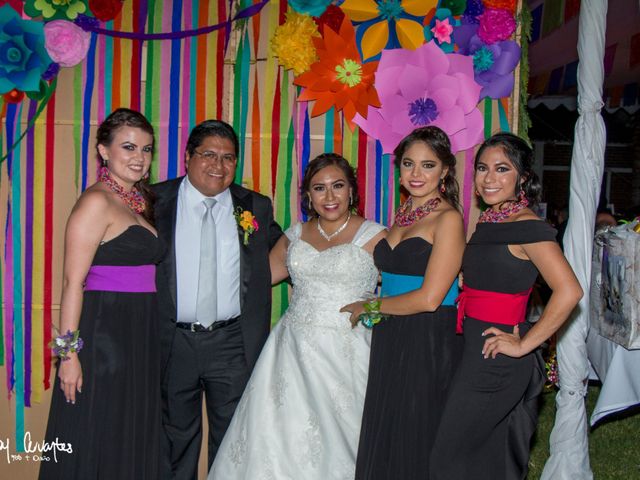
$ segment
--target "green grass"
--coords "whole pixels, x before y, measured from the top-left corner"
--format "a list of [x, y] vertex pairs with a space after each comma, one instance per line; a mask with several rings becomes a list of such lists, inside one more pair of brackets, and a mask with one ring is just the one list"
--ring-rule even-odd
[[[589, 440], [590, 462], [595, 480], [623, 480], [640, 479], [640, 409], [636, 408], [623, 413], [605, 418], [589, 432]], [[529, 465], [529, 480], [539, 479], [549, 454], [549, 437], [555, 417], [555, 392], [545, 392], [542, 396], [540, 415], [537, 432], [534, 438]], [[586, 397], [587, 418], [589, 418], [594, 407], [600, 390], [600, 386], [590, 386]]]

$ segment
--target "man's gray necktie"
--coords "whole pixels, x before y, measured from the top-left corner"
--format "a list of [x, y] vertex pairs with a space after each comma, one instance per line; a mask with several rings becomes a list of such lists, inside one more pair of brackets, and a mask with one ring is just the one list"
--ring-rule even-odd
[[205, 326], [209, 326], [215, 322], [217, 318], [217, 270], [216, 247], [216, 227], [212, 212], [212, 208], [218, 202], [212, 198], [205, 198], [203, 202], [206, 208], [201, 227], [199, 270], [196, 312], [196, 321]]

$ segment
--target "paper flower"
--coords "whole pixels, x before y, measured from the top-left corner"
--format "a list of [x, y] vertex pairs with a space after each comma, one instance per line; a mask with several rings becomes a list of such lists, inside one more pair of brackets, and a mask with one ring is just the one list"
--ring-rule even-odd
[[123, 4], [123, 0], [89, 0], [89, 8], [95, 17], [104, 22], [112, 20], [120, 13]]
[[23, 20], [10, 5], [6, 4], [0, 8], [0, 95], [15, 89], [26, 92], [39, 90], [40, 79], [42, 74], [47, 70], [51, 60], [45, 48], [43, 27], [42, 23], [29, 20]]
[[25, 13], [31, 17], [37, 17], [41, 16], [46, 20], [63, 19], [74, 20], [78, 15], [87, 11], [87, 0], [26, 0], [24, 7]]
[[367, 60], [379, 54], [383, 48], [403, 48], [412, 50], [417, 48], [424, 43], [424, 38], [422, 21], [429, 11], [437, 6], [438, 0], [345, 0], [340, 7], [356, 25], [359, 25], [356, 40], [359, 45], [363, 58]]
[[480, 26], [478, 32], [480, 39], [487, 44], [491, 44], [501, 40], [505, 40], [509, 39], [515, 30], [516, 26], [514, 17], [509, 11], [502, 9], [486, 9], [483, 14], [478, 17]]
[[305, 14], [317, 17], [323, 14], [331, 2], [331, 0], [288, 0], [288, 4], [290, 5], [292, 9], [301, 14]]
[[467, 5], [467, 0], [441, 0], [438, 6], [441, 8], [450, 10], [452, 15], [459, 16], [463, 14]]
[[511, 13], [515, 12], [516, 4], [516, 0], [483, 0], [485, 8], [492, 9], [504, 9], [510, 11]]
[[274, 56], [279, 57], [279, 63], [283, 65], [285, 69], [293, 69], [295, 75], [299, 75], [309, 70], [311, 64], [317, 60], [317, 55], [312, 40], [313, 37], [319, 37], [317, 26], [309, 15], [302, 15], [292, 11], [287, 13], [285, 23], [277, 27], [274, 36], [271, 41], [271, 50]]
[[57, 20], [46, 23], [44, 27], [45, 42], [45, 46], [52, 60], [64, 67], [71, 67], [76, 65], [84, 59], [89, 49], [91, 34], [73, 23], [65, 20]]
[[324, 34], [325, 25], [337, 32], [340, 30], [340, 27], [345, 17], [344, 12], [338, 7], [334, 5], [329, 5], [323, 14], [315, 19], [320, 34]]
[[499, 41], [489, 45], [485, 44], [477, 34], [478, 25], [465, 25], [457, 28], [454, 34], [455, 41], [459, 48], [458, 53], [473, 57], [475, 81], [483, 87], [479, 97], [501, 98], [510, 95], [514, 86], [514, 71], [520, 59], [521, 51], [517, 43], [511, 40]]
[[355, 41], [355, 30], [349, 19], [344, 19], [338, 34], [330, 28], [325, 28], [324, 37], [313, 39], [320, 60], [313, 64], [310, 70], [295, 79], [293, 83], [306, 88], [298, 98], [299, 101], [315, 101], [311, 115], [316, 116], [324, 113], [334, 106], [338, 112], [342, 110], [346, 119], [351, 127], [353, 118], [357, 112], [366, 118], [369, 105], [379, 107], [380, 103], [377, 93], [373, 85], [375, 71], [379, 62], [363, 63]]
[[436, 11], [434, 16], [428, 25], [424, 27], [424, 36], [427, 41], [434, 40], [437, 45], [446, 53], [450, 53], [454, 51], [454, 43], [451, 35], [455, 27], [459, 26], [460, 22], [454, 18], [450, 10], [443, 8], [436, 9]]
[[19, 103], [23, 100], [25, 96], [25, 92], [15, 89], [10, 90], [10, 91], [3, 94], [3, 98], [6, 103], [10, 103], [15, 104]]
[[462, 16], [461, 22], [463, 25], [470, 24], [479, 24], [478, 18], [484, 11], [484, 6], [481, 0], [468, 0], [466, 8]]
[[375, 77], [375, 84], [382, 106], [378, 109], [370, 107], [366, 119], [357, 114], [354, 120], [367, 134], [379, 140], [385, 153], [391, 153], [402, 138], [417, 127], [427, 125], [437, 126], [446, 132], [450, 138], [453, 153], [470, 148], [483, 140], [483, 118], [477, 107], [481, 87], [473, 79], [473, 61], [471, 57], [455, 54], [446, 54], [432, 41], [412, 51], [398, 49], [383, 51]]

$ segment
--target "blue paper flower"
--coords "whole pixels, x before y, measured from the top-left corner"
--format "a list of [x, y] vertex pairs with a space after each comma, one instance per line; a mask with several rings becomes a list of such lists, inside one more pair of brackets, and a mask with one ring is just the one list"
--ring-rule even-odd
[[327, 8], [331, 3], [331, 0], [289, 0], [288, 2], [291, 7], [297, 12], [303, 14], [307, 14], [316, 17], [322, 15]]
[[0, 95], [15, 89], [27, 92], [39, 91], [41, 76], [48, 68], [52, 61], [45, 49], [43, 23], [29, 20], [23, 20], [10, 5], [6, 4], [0, 8]]

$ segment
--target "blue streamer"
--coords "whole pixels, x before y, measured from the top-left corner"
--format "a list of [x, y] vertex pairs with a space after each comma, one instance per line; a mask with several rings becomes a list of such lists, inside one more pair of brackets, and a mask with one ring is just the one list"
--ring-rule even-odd
[[88, 157], [91, 115], [91, 107], [95, 75], [95, 53], [97, 41], [97, 35], [92, 32], [89, 50], [87, 57], [86, 78], [85, 89], [83, 99], [83, 122], [82, 145], [82, 154], [81, 158], [82, 162], [81, 175], [82, 173], [81, 190], [83, 191], [87, 188], [88, 166]]
[[[302, 158], [300, 159], [301, 165], [301, 170], [303, 173], [305, 172], [310, 159], [311, 142], [310, 135], [310, 128], [309, 113], [307, 108], [305, 111], [305, 117], [302, 140], [303, 143], [302, 148]], [[303, 211], [303, 221], [307, 222], [307, 216]]]
[[[11, 185], [11, 200], [13, 207], [11, 212], [13, 236], [13, 288], [14, 328], [15, 371], [16, 420], [15, 418], [16, 452], [24, 452], [24, 362], [23, 315], [23, 302], [21, 248], [22, 244], [21, 225], [21, 170], [20, 166], [21, 150], [21, 142], [15, 147], [15, 157], [16, 161], [13, 166]], [[17, 116], [15, 136], [20, 137], [20, 119], [22, 115], [22, 102]]]
[[333, 133], [334, 129], [334, 107], [331, 107], [325, 114], [325, 128], [324, 151], [325, 153], [333, 152], [334, 148], [334, 137]]
[[501, 131], [506, 132], [510, 132], [510, 129], [509, 124], [505, 110], [503, 106], [503, 104], [500, 100], [496, 100], [498, 104], [499, 120]]
[[[105, 37], [105, 61], [104, 65], [108, 67], [104, 69], [104, 83], [105, 87], [104, 98], [104, 110], [107, 114], [113, 110], [112, 103], [112, 93], [113, 73], [113, 69], [107, 66], [113, 65], [113, 43], [114, 41], [112, 37]], [[106, 28], [113, 29], [113, 21], [106, 22]]]
[[[244, 175], [244, 163], [246, 146], [245, 142], [246, 136], [249, 101], [249, 94], [241, 96], [241, 100], [239, 126], [240, 149], [239, 162], [238, 166], [241, 182]], [[240, 76], [241, 92], [249, 92], [249, 86], [251, 51], [251, 44], [248, 31], [246, 28], [244, 37], [242, 41], [243, 43]]]
[[[179, 103], [180, 89], [178, 87], [180, 83], [180, 64], [181, 40], [171, 40], [170, 85], [175, 86], [170, 91], [169, 125], [168, 128], [168, 156], [167, 179], [174, 179], [177, 175], [178, 160], [179, 156], [178, 151], [179, 136], [178, 132], [179, 118]], [[172, 28], [175, 32], [180, 29], [181, 25], [182, 0], [174, 0], [172, 6]]]
[[381, 222], [381, 193], [384, 188], [381, 183], [382, 157], [383, 152], [382, 147], [380, 141], [376, 140], [375, 149], [376, 160], [375, 158], [376, 166], [375, 177], [376, 193], [375, 216], [375, 222]]

